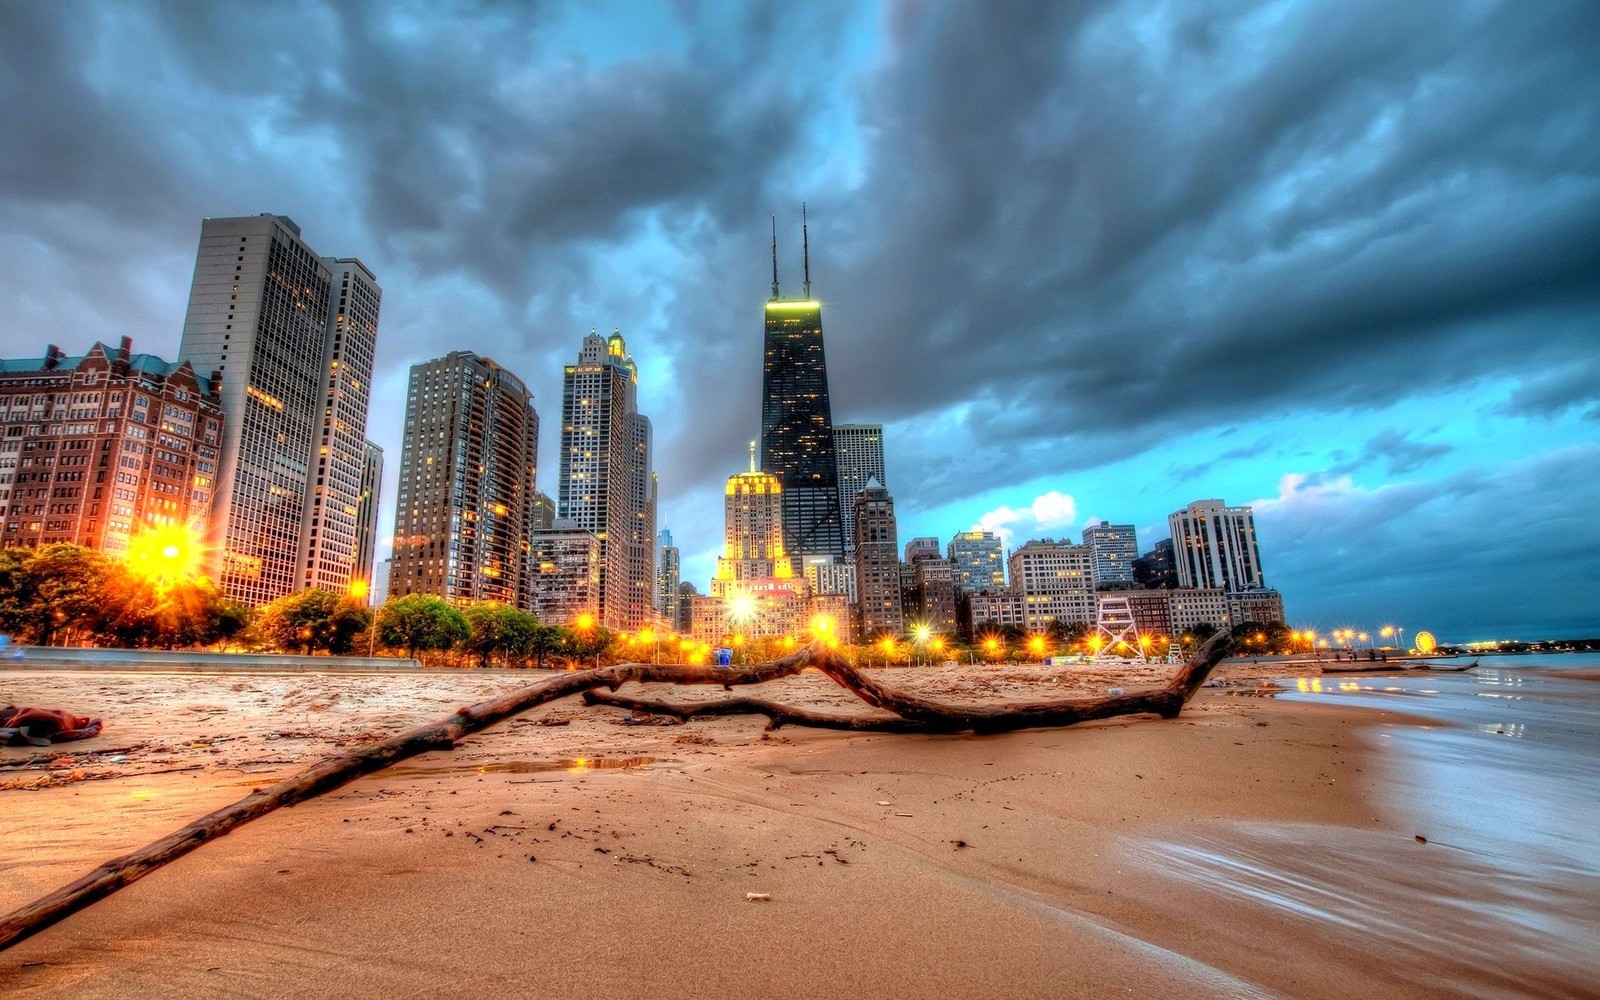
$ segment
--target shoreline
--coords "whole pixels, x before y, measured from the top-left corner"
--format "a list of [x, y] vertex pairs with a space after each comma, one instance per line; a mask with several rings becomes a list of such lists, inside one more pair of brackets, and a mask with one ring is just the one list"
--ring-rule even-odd
[[[1291, 965], [1260, 945], [1287, 933], [1278, 908], [1215, 894], [1176, 873], [1173, 859], [1197, 844], [1248, 846], [1249, 830], [1360, 831], [1404, 851], [1414, 846], [1407, 820], [1381, 812], [1372, 789], [1385, 767], [1373, 727], [1418, 722], [1387, 710], [1274, 701], [1237, 686], [1204, 690], [1177, 720], [1141, 717], [996, 736], [879, 736], [786, 729], [766, 735], [759, 719], [712, 719], [679, 726], [622, 726], [620, 712], [557, 703], [467, 740], [457, 751], [428, 754], [251, 824], [0, 955], [0, 977], [27, 996], [207, 996], [217, 992], [480, 995], [488, 986], [548, 996], [834, 996], [1045, 996], [1129, 989], [1185, 996], [1348, 995], [1351, 975], [1390, 995], [1439, 996], [1352, 954], [1297, 953]], [[0, 887], [0, 906], [9, 909], [266, 782], [298, 770], [331, 742], [441, 714], [433, 708], [497, 686], [487, 670], [458, 678], [470, 691], [411, 674], [402, 692], [342, 676], [309, 691], [304, 677], [221, 678], [184, 707], [123, 690], [125, 725], [95, 742], [148, 737], [161, 719], [132, 720], [136, 705], [169, 707], [170, 745], [140, 763], [202, 768], [0, 792], [0, 800], [28, 832]], [[919, 679], [929, 692], [956, 699], [970, 678], [928, 667]], [[820, 678], [793, 678], [786, 694], [825, 705], [837, 694]], [[1037, 670], [1009, 681], [1032, 693], [1048, 679]], [[88, 680], [81, 674], [52, 679], [62, 694]], [[41, 829], [65, 807], [77, 807], [70, 821]], [[746, 891], [771, 892], [771, 903], [745, 903]]]

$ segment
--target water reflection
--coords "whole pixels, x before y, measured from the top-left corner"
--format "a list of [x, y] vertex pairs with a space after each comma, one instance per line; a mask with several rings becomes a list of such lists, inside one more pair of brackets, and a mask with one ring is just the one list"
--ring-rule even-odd
[[622, 770], [641, 769], [658, 762], [658, 758], [643, 756], [621, 758], [599, 757], [580, 757], [569, 759], [540, 761], [532, 760], [521, 760], [452, 764], [439, 764], [427, 763], [394, 765], [385, 773], [403, 776], [466, 775], [546, 773], [562, 771], [573, 774], [581, 774], [594, 770]]

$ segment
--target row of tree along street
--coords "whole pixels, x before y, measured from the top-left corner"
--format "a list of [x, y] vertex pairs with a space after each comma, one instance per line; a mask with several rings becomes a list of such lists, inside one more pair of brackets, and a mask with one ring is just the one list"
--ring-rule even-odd
[[[575, 625], [540, 623], [533, 614], [500, 604], [478, 604], [460, 608], [430, 594], [393, 598], [375, 611], [346, 594], [312, 589], [289, 595], [256, 609], [224, 598], [209, 579], [185, 577], [170, 579], [78, 545], [56, 544], [37, 549], [0, 549], [0, 630], [27, 644], [171, 649], [198, 648], [342, 655], [408, 655], [439, 665], [580, 666], [619, 661], [704, 662], [712, 655], [710, 645], [665, 632], [615, 633], [589, 622]], [[1041, 633], [1028, 633], [1017, 627], [980, 625], [972, 643], [918, 629], [908, 636], [875, 636], [852, 651], [862, 664], [1037, 661], [1047, 656], [1090, 654], [1099, 649], [1091, 625], [1054, 623]], [[1235, 628], [1243, 656], [1295, 651], [1295, 635], [1282, 622]], [[810, 635], [754, 639], [731, 635], [722, 640], [742, 663], [781, 656], [810, 639]], [[1199, 625], [1178, 637], [1183, 648], [1192, 648], [1215, 632], [1215, 627]], [[1165, 655], [1167, 636], [1146, 647], [1147, 655]], [[825, 625], [818, 635], [830, 641], [837, 629]]]

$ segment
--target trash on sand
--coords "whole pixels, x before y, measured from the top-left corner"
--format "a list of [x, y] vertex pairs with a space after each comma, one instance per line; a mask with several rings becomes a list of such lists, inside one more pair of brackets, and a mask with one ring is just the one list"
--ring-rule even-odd
[[772, 901], [772, 897], [770, 893], [760, 892], [747, 892], [745, 897], [747, 902], [754, 902], [761, 901], [768, 902]]

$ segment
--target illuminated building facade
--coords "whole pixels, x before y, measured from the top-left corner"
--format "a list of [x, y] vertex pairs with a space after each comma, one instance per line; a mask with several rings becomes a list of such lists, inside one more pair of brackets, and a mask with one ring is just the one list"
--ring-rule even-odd
[[340, 591], [349, 587], [353, 579], [369, 580], [370, 564], [360, 561], [359, 518], [367, 449], [365, 435], [382, 291], [371, 273], [356, 259], [324, 259], [330, 273], [329, 314], [323, 341], [321, 412], [317, 416], [308, 479], [306, 510], [299, 544], [302, 579], [296, 589], [316, 588]]
[[593, 331], [583, 339], [576, 364], [565, 366], [564, 373], [557, 514], [593, 533], [600, 542], [600, 620], [608, 628], [627, 631], [649, 623], [653, 615], [654, 511], [652, 501], [648, 421], [636, 412], [637, 369], [619, 332], [604, 339]]
[[1010, 555], [1009, 566], [1012, 589], [1023, 596], [1025, 627], [1030, 631], [1041, 631], [1052, 622], [1092, 624], [1096, 619], [1097, 607], [1093, 586], [1091, 550], [1086, 546], [1051, 540], [1030, 540]]
[[900, 635], [904, 628], [900, 580], [900, 566], [893, 498], [881, 484], [871, 480], [857, 497], [854, 515], [857, 600], [857, 636], [863, 641], [869, 641], [881, 634]]
[[353, 570], [354, 579], [367, 583], [369, 596], [374, 582], [378, 513], [383, 466], [383, 452], [381, 447], [370, 441], [365, 441], [361, 473], [360, 490], [356, 506], [356, 546]]
[[410, 368], [389, 593], [392, 598], [417, 593], [437, 595], [457, 604], [488, 600], [515, 606], [527, 601], [523, 580], [534, 516], [538, 422], [531, 395], [522, 380], [493, 361], [468, 351], [459, 351]]
[[582, 614], [599, 615], [600, 544], [596, 536], [570, 519], [558, 519], [550, 527], [533, 530], [530, 540], [529, 608], [542, 624], [571, 624]]
[[1215, 588], [1233, 592], [1265, 589], [1252, 509], [1248, 506], [1227, 507], [1221, 499], [1207, 499], [1194, 502], [1169, 516], [1179, 586], [1185, 588]]
[[1254, 591], [1234, 592], [1227, 594], [1228, 616], [1231, 625], [1237, 625], [1248, 622], [1263, 624], [1286, 621], [1283, 598], [1279, 591], [1272, 589], [1263, 589]]
[[964, 593], [962, 597], [963, 620], [968, 638], [973, 639], [988, 631], [1008, 627], [1026, 628], [1026, 615], [1023, 595], [1007, 590], [981, 590]]
[[1133, 562], [1139, 557], [1135, 525], [1114, 525], [1102, 522], [1083, 528], [1083, 544], [1091, 548], [1094, 587], [1105, 589], [1133, 586]]
[[1168, 598], [1170, 626], [1174, 635], [1184, 632], [1198, 624], [1203, 623], [1219, 628], [1229, 625], [1227, 593], [1219, 588], [1179, 588], [1161, 592]]
[[729, 476], [725, 488], [725, 534], [723, 555], [717, 561], [716, 577], [712, 582], [712, 596], [727, 596], [739, 590], [745, 581], [792, 578], [794, 569], [785, 547], [783, 487], [777, 476], [755, 470], [753, 453], [750, 471]]
[[1006, 581], [1003, 544], [997, 533], [981, 530], [972, 530], [955, 534], [947, 546], [947, 557], [951, 565], [953, 580], [958, 591], [965, 592], [1005, 588]]
[[780, 298], [777, 269], [776, 237], [774, 233], [772, 295], [765, 305], [762, 416], [759, 468], [778, 477], [783, 485], [783, 511], [786, 548], [790, 556], [825, 555], [843, 559], [846, 554], [821, 317], [821, 304], [810, 297], [808, 247], [804, 297]]
[[854, 534], [853, 520], [855, 499], [871, 480], [887, 487], [883, 441], [883, 426], [879, 424], [834, 424], [833, 436], [843, 530], [847, 559], [853, 558]]
[[359, 261], [319, 257], [301, 238], [299, 227], [286, 217], [266, 214], [256, 217], [204, 219], [179, 352], [198, 372], [218, 373], [222, 408], [226, 418], [208, 540], [214, 556], [208, 571], [228, 596], [252, 604], [262, 604], [313, 583], [346, 587], [355, 572], [355, 521], [380, 291]]
[[83, 357], [68, 357], [51, 344], [42, 358], [0, 361], [0, 546], [11, 547], [71, 542], [116, 555], [126, 551], [130, 537], [153, 528], [183, 528], [197, 535], [205, 532], [212, 502], [225, 419], [215, 382], [198, 378], [189, 362], [169, 363], [149, 354], [132, 354], [130, 338], [123, 338], [118, 348], [96, 343]]
[[844, 596], [852, 608], [857, 602], [857, 594], [854, 559], [842, 563], [827, 556], [807, 556], [802, 559], [802, 573], [815, 596]]

